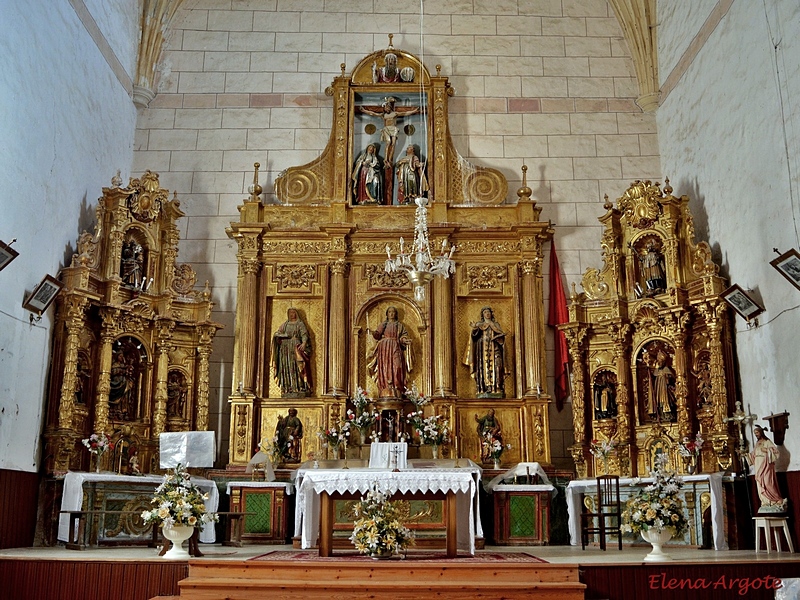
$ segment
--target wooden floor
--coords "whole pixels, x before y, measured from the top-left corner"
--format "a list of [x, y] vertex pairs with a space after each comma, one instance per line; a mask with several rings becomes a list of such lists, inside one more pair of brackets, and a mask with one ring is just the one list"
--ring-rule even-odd
[[175, 600], [230, 599], [375, 598], [424, 600], [428, 598], [489, 599], [544, 598], [600, 600], [711, 600], [737, 598], [774, 599], [774, 585], [778, 578], [800, 577], [800, 554], [705, 550], [667, 547], [676, 560], [669, 563], [644, 563], [642, 559], [649, 549], [643, 546], [625, 547], [623, 551], [561, 546], [526, 548], [486, 548], [490, 553], [523, 551], [545, 559], [548, 563], [476, 562], [403, 560], [355, 562], [292, 560], [270, 561], [250, 559], [274, 550], [291, 550], [291, 546], [248, 546], [237, 549], [200, 545], [206, 556], [186, 562], [161, 560], [151, 548], [102, 548], [75, 552], [62, 547], [0, 550], [0, 599], [73, 600], [149, 600], [156, 598]]

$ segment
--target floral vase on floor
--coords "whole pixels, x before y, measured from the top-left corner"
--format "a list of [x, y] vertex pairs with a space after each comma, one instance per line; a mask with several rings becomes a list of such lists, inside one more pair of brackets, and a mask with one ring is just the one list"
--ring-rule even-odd
[[370, 552], [369, 556], [375, 560], [381, 560], [390, 559], [393, 555], [393, 551], [389, 548], [380, 548]]
[[174, 525], [170, 526], [162, 526], [162, 531], [165, 538], [172, 542], [172, 546], [163, 556], [164, 559], [177, 560], [188, 560], [190, 557], [189, 553], [183, 546], [183, 542], [190, 538], [194, 531], [194, 527], [187, 525]]
[[660, 529], [651, 528], [646, 531], [641, 531], [642, 538], [653, 546], [652, 552], [645, 556], [644, 561], [649, 562], [660, 562], [673, 560], [670, 556], [662, 551], [662, 545], [668, 541], [673, 537], [673, 532], [670, 528]]

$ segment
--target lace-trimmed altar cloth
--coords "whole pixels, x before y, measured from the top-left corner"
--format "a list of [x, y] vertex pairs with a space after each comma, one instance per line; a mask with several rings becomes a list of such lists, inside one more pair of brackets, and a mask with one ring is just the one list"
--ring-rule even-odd
[[[440, 492], [445, 493], [451, 491], [456, 493], [458, 525], [458, 547], [474, 555], [476, 535], [482, 536], [478, 503], [477, 485], [482, 470], [471, 462], [467, 468], [431, 468], [411, 469], [398, 472], [382, 469], [300, 469], [297, 473], [296, 486], [297, 490], [296, 507], [295, 535], [300, 535], [303, 549], [311, 548], [318, 542], [320, 522], [320, 494], [324, 491], [328, 493], [366, 493], [374, 482], [378, 482], [382, 489], [390, 493]], [[453, 461], [440, 461], [447, 464]], [[434, 461], [425, 461], [429, 464]]]

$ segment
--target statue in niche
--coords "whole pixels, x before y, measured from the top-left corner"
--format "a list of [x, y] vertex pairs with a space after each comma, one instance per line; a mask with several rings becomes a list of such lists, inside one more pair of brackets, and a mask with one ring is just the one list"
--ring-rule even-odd
[[640, 270], [643, 281], [644, 279], [645, 294], [650, 296], [666, 291], [666, 276], [665, 263], [663, 255], [660, 251], [655, 240], [650, 239], [641, 251], [639, 255]]
[[121, 270], [120, 274], [123, 284], [135, 288], [141, 288], [143, 284], [144, 272], [144, 251], [142, 246], [133, 238], [122, 244]]
[[371, 334], [377, 342], [369, 360], [368, 368], [378, 387], [380, 398], [401, 398], [406, 389], [407, 375], [413, 369], [412, 341], [405, 328], [404, 324], [399, 320], [397, 309], [392, 306], [386, 309], [386, 319]]
[[274, 377], [281, 390], [282, 396], [287, 398], [307, 396], [311, 390], [310, 362], [311, 350], [310, 338], [305, 324], [300, 318], [298, 312], [295, 308], [288, 308], [287, 313], [287, 319], [278, 329], [273, 336], [273, 359]]
[[487, 463], [493, 462], [492, 453], [492, 448], [496, 439], [502, 447], [503, 439], [501, 426], [499, 421], [495, 415], [495, 409], [489, 409], [486, 414], [480, 418], [476, 413], [474, 417], [477, 424], [476, 429], [480, 440], [481, 450], [481, 458], [482, 462]]
[[89, 391], [89, 387], [91, 378], [91, 369], [88, 358], [85, 354], [79, 353], [77, 362], [76, 363], [76, 378], [74, 398], [75, 398], [75, 403], [82, 405], [86, 403], [86, 395]]
[[428, 185], [425, 171], [425, 167], [420, 158], [416, 156], [414, 147], [410, 144], [406, 150], [406, 155], [396, 162], [396, 171], [398, 186], [398, 204], [408, 204], [412, 202], [414, 198], [425, 194], [428, 190]]
[[649, 352], [644, 359], [648, 369], [647, 404], [647, 413], [653, 421], [673, 421], [675, 417], [676, 404], [675, 395], [675, 373], [667, 363], [667, 354], [660, 349], [654, 354]]
[[787, 500], [782, 497], [776, 477], [775, 464], [779, 456], [778, 448], [765, 434], [762, 426], [754, 425], [755, 444], [749, 456], [754, 469], [755, 480], [757, 485], [758, 495], [761, 502], [759, 513], [768, 513], [785, 512], [787, 507]]
[[355, 162], [352, 177], [352, 185], [353, 203], [358, 204], [379, 204], [383, 202], [382, 183], [382, 164], [377, 155], [377, 148], [375, 144], [369, 144], [365, 150], [361, 153]]
[[616, 390], [616, 375], [608, 371], [602, 371], [596, 378], [593, 387], [593, 392], [595, 419], [602, 419], [613, 418], [617, 416]]
[[471, 337], [463, 363], [470, 367], [471, 374], [475, 382], [477, 398], [504, 398], [504, 380], [505, 376], [504, 355], [505, 333], [495, 319], [492, 307], [483, 307], [481, 311], [481, 320], [470, 324], [471, 330]]
[[699, 364], [697, 370], [692, 372], [696, 379], [696, 387], [697, 405], [700, 407], [711, 405], [712, 401], [711, 395], [712, 393], [711, 363], [706, 360], [702, 360]]
[[188, 393], [188, 384], [184, 374], [177, 370], [173, 370], [169, 372], [167, 380], [167, 417], [183, 418], [185, 415], [185, 406]]
[[298, 417], [298, 411], [294, 408], [290, 408], [286, 417], [278, 417], [275, 434], [278, 440], [279, 447], [284, 448], [284, 456], [289, 463], [299, 463], [301, 460], [302, 449], [303, 427], [302, 421]]
[[112, 349], [112, 361], [109, 386], [109, 414], [111, 418], [125, 421], [137, 418], [137, 412], [139, 408], [137, 405], [139, 382], [140, 375], [143, 368], [143, 362], [146, 358], [141, 349], [141, 343], [134, 338], [124, 337], [116, 341]]
[[377, 62], [373, 62], [372, 67], [373, 83], [395, 83], [401, 80], [401, 73], [397, 66], [397, 57], [395, 53], [387, 52], [384, 57], [384, 67], [377, 67]]
[[384, 204], [391, 205], [393, 200], [393, 174], [394, 154], [399, 130], [397, 125], [399, 119], [421, 112], [421, 108], [416, 106], [409, 106], [397, 107], [395, 97], [386, 97], [381, 105], [361, 105], [355, 107], [358, 112], [383, 119], [384, 125], [381, 131], [380, 141], [386, 144], [386, 155], [384, 161]]

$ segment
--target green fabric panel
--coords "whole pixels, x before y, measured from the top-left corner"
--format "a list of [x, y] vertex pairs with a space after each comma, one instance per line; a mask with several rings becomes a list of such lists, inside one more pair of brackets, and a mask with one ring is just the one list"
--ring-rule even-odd
[[510, 524], [510, 537], [536, 537], [537, 533], [537, 496], [526, 496], [510, 495], [509, 500]]
[[245, 525], [244, 529], [245, 533], [271, 534], [271, 508], [272, 494], [248, 493], [245, 496], [246, 512], [251, 512], [256, 514], [245, 517]]

